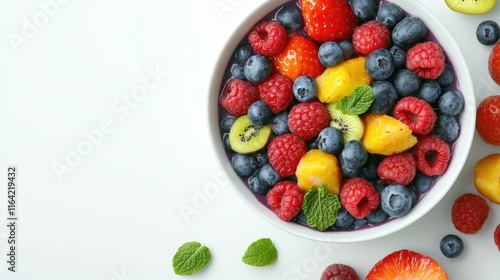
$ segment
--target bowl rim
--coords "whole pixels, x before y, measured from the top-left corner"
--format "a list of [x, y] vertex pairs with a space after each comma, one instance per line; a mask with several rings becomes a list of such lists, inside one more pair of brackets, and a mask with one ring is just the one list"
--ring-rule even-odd
[[425, 195], [425, 200], [420, 202], [406, 215], [386, 223], [361, 230], [323, 232], [294, 223], [280, 220], [273, 212], [258, 201], [233, 170], [226, 154], [221, 143], [219, 125], [218, 100], [227, 63], [235, 48], [255, 23], [271, 11], [289, 1], [287, 0], [265, 1], [259, 5], [237, 25], [217, 57], [210, 81], [208, 99], [208, 125], [212, 144], [211, 148], [219, 168], [228, 176], [234, 191], [241, 200], [256, 214], [271, 224], [291, 234], [311, 240], [332, 243], [348, 243], [372, 240], [394, 233], [408, 226], [427, 214], [448, 192], [453, 186], [464, 166], [471, 148], [475, 130], [476, 103], [472, 79], [466, 62], [460, 48], [447, 28], [433, 12], [421, 3], [416, 1], [394, 0], [385, 1], [399, 5], [413, 16], [417, 16], [428, 26], [432, 26], [432, 32], [442, 47], [449, 60], [454, 67], [458, 90], [463, 94], [465, 103], [460, 119], [460, 134], [454, 145], [454, 151], [447, 170], [458, 170], [454, 172], [445, 172]]

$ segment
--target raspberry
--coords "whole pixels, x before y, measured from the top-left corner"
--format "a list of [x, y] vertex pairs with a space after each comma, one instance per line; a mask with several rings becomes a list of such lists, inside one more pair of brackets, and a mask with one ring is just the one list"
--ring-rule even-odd
[[406, 63], [406, 67], [411, 71], [421, 78], [426, 79], [436, 79], [444, 71], [445, 65], [445, 61], [446, 57], [441, 47], [436, 43], [429, 41], [424, 42], [416, 44], [408, 50]]
[[500, 223], [496, 228], [494, 232], [494, 242], [498, 248], [499, 252], [500, 250]]
[[416, 163], [411, 153], [408, 152], [394, 155], [384, 158], [380, 163], [377, 169], [377, 173], [382, 181], [387, 184], [397, 183], [405, 186], [411, 183], [416, 174]]
[[269, 162], [271, 165], [282, 178], [292, 176], [295, 172], [301, 158], [307, 151], [307, 147], [305, 143], [297, 136], [292, 134], [284, 134], [286, 135], [279, 136], [273, 139], [268, 146], [268, 154]]
[[272, 211], [276, 213], [279, 218], [285, 221], [288, 221], [295, 217], [298, 213], [301, 210], [304, 198], [304, 194], [297, 185], [296, 183], [288, 181], [281, 181], [276, 184], [272, 189], [270, 189], [266, 197], [268, 204]]
[[294, 95], [293, 94], [293, 81], [287, 77], [283, 75], [279, 74], [275, 74], [262, 83], [257, 86], [260, 95], [260, 99], [268, 104], [274, 114], [276, 114], [284, 110], [292, 103]]
[[337, 264], [328, 265], [330, 266], [326, 267], [322, 274], [320, 279], [323, 280], [333, 280], [337, 279], [348, 280], [359, 280], [359, 278], [356, 272], [351, 266], [343, 264], [335, 263]]
[[362, 54], [367, 55], [373, 51], [382, 48], [387, 49], [390, 45], [391, 40], [390, 37], [390, 32], [387, 26], [384, 25], [376, 20], [372, 20], [361, 25], [356, 28], [353, 35], [352, 39], [354, 50]]
[[437, 116], [430, 104], [424, 100], [413, 96], [409, 96], [401, 99], [395, 104], [393, 114], [395, 118], [404, 123], [416, 134], [426, 135], [430, 133], [433, 129], [437, 120]]
[[282, 25], [275, 21], [266, 21], [268, 22], [263, 22], [255, 27], [248, 36], [248, 40], [251, 46], [259, 53], [268, 57], [274, 56], [280, 52], [286, 45], [288, 36], [286, 31]]
[[478, 195], [470, 193], [466, 193], [457, 198], [454, 203], [451, 210], [451, 214], [452, 222], [455, 228], [459, 231], [463, 233], [470, 234], [474, 234], [478, 232], [482, 227], [488, 216], [489, 212], [489, 207], [484, 199]]
[[313, 102], [301, 103], [293, 106], [288, 116], [288, 125], [291, 132], [306, 141], [310, 140], [316, 137], [321, 131], [323, 129], [329, 126], [330, 120], [330, 116], [328, 111], [324, 105], [318, 101], [311, 101]]
[[354, 177], [346, 180], [342, 183], [340, 190], [340, 195], [341, 205], [353, 216], [358, 219], [361, 219], [369, 215], [371, 211], [377, 209], [379, 205], [380, 199], [379, 195], [374, 187], [366, 180], [362, 178], [358, 177]]
[[226, 85], [222, 93], [221, 97], [219, 101], [220, 105], [225, 109], [232, 115], [238, 117], [246, 114], [248, 109], [252, 103], [259, 100], [259, 94], [256, 88], [251, 84], [247, 82], [237, 79], [231, 79]]
[[429, 134], [429, 135], [421, 137], [413, 149], [413, 155], [416, 161], [417, 169], [426, 175], [431, 176], [442, 175], [446, 169], [451, 156], [450, 147], [447, 143], [442, 140], [437, 136], [433, 134]]

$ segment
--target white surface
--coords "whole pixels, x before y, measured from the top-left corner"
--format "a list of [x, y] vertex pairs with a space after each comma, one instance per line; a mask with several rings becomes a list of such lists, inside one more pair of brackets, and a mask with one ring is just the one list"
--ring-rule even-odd
[[[500, 220], [500, 206], [492, 204], [489, 218], [481, 231], [474, 235], [461, 235], [467, 248], [458, 259], [447, 259], [439, 252], [439, 240], [447, 233], [458, 233], [451, 224], [449, 212], [454, 199], [462, 193], [473, 192], [473, 165], [488, 153], [500, 152], [500, 148], [487, 145], [477, 136], [467, 163], [451, 192], [430, 212], [414, 224], [392, 235], [367, 242], [341, 245], [319, 243], [292, 236], [258, 218], [234, 193], [208, 152], [205, 98], [211, 71], [224, 41], [245, 15], [264, 1], [220, 0], [198, 1], [61, 1], [46, 10], [40, 4], [52, 1], [4, 1], [0, 2], [0, 32], [4, 39], [0, 41], [0, 169], [0, 245], [0, 279], [65, 279], [122, 280], [183, 279], [172, 272], [171, 259], [178, 247], [186, 241], [197, 240], [211, 249], [212, 260], [204, 270], [189, 279], [318, 279], [324, 267], [335, 262], [347, 263], [355, 268], [362, 280], [374, 263], [390, 252], [404, 248], [416, 250], [433, 257], [445, 268], [452, 280], [498, 279], [500, 254], [493, 244], [492, 232]], [[442, 1], [421, 0], [448, 26], [463, 51], [473, 77], [478, 102], [489, 95], [500, 94], [500, 89], [488, 76], [486, 63], [491, 47], [482, 46], [475, 39], [475, 28], [483, 19], [499, 19], [500, 5], [485, 16], [468, 16], [451, 12]], [[18, 165], [18, 244], [16, 273], [7, 272], [7, 165]], [[243, 265], [240, 259], [247, 246], [261, 237], [270, 237], [278, 248], [279, 260], [270, 267], [256, 268]], [[54, 162], [73, 165], [60, 181], [53, 169]], [[100, 128], [103, 136], [89, 146], [84, 131], [95, 133]], [[15, 35], [25, 38], [15, 51], [10, 39]], [[77, 161], [71, 153], [79, 148], [86, 154]], [[148, 87], [141, 100], [137, 90], [145, 82]], [[182, 215], [180, 209], [195, 209], [190, 215]], [[35, 28], [25, 27], [36, 22]]]

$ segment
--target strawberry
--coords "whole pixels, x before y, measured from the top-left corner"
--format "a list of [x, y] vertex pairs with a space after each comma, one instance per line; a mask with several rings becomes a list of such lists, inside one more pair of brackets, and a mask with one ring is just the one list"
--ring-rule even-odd
[[289, 78], [293, 81], [298, 77], [302, 75], [308, 75], [315, 79], [318, 76], [324, 71], [324, 67], [321, 63], [318, 57], [318, 45], [314, 42], [300, 35], [295, 34], [290, 36], [287, 44], [281, 52], [274, 57], [273, 62], [274, 67], [277, 73], [279, 73]]
[[300, 3], [303, 15], [305, 28], [310, 37], [319, 42], [334, 41], [340, 41], [345, 40], [351, 37], [355, 28], [357, 25], [357, 19], [347, 0], [302, 0]]
[[437, 280], [447, 280], [448, 278], [446, 271], [434, 260], [431, 258], [414, 251], [403, 249], [391, 253], [375, 264], [373, 268], [368, 273], [365, 280], [376, 280], [399, 279], [414, 279]]
[[495, 228], [494, 235], [494, 242], [500, 252], [500, 224]]
[[493, 95], [486, 98], [480, 103], [476, 112], [476, 129], [479, 134], [483, 140], [487, 143], [494, 145], [500, 145], [500, 95]]
[[497, 43], [493, 48], [490, 54], [488, 62], [488, 67], [489, 73], [493, 80], [498, 84], [500, 84], [500, 43]]

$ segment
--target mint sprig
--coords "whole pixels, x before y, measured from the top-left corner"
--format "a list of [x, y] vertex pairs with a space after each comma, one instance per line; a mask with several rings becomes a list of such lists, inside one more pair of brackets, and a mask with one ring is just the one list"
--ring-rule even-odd
[[307, 224], [312, 227], [318, 228], [321, 232], [332, 226], [335, 222], [338, 216], [338, 212], [341, 207], [340, 201], [338, 195], [327, 192], [327, 188], [324, 184], [320, 187], [313, 186], [305, 195], [302, 208], [306, 217]]
[[274, 245], [272, 241], [268, 238], [262, 238], [252, 243], [247, 249], [242, 258], [243, 262], [248, 265], [260, 267], [269, 265], [275, 262], [277, 258], [277, 250]]
[[172, 264], [174, 271], [177, 275], [190, 275], [197, 272], [203, 268], [207, 265], [211, 258], [210, 252], [208, 248], [202, 245], [198, 242], [188, 242], [184, 244], [180, 247], [176, 253], [173, 258]]
[[366, 85], [362, 85], [364, 86], [359, 86], [355, 88], [352, 96], [347, 96], [343, 98], [336, 104], [336, 108], [345, 114], [354, 115], [360, 115], [364, 113], [368, 110], [374, 99], [373, 96], [373, 92], [371, 87]]

